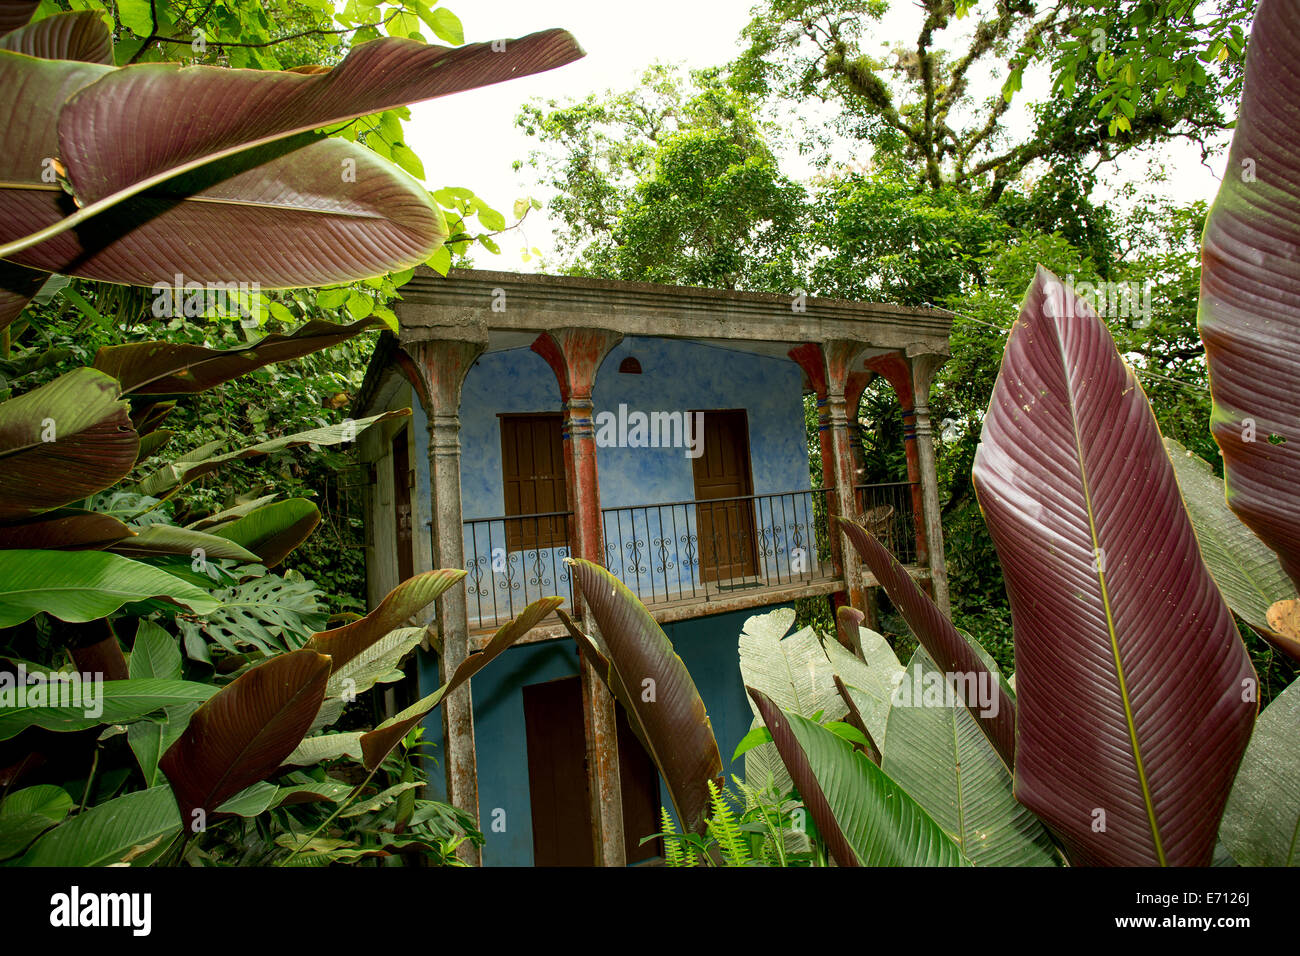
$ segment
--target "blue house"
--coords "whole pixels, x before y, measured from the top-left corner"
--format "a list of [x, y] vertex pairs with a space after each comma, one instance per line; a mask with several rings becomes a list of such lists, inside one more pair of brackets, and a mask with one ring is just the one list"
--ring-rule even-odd
[[[367, 578], [372, 606], [405, 577], [437, 566], [466, 568], [465, 581], [438, 600], [418, 667], [418, 691], [425, 694], [533, 599], [558, 594], [579, 619], [584, 615], [563, 560], [570, 555], [600, 562], [642, 599], [684, 659], [704, 699], [729, 775], [729, 756], [752, 722], [738, 667], [737, 637], [747, 617], [802, 598], [859, 602], [874, 582], [829, 527], [832, 515], [865, 516], [941, 602], [948, 603], [928, 401], [931, 377], [947, 353], [950, 316], [937, 310], [575, 278], [456, 270], [447, 279], [423, 270], [402, 290], [399, 334], [382, 337], [354, 409], [356, 418], [409, 406], [414, 414], [365, 430], [358, 444], [371, 475], [367, 500]], [[440, 745], [446, 789], [434, 795], [475, 814], [486, 839], [484, 865], [622, 865], [655, 856], [656, 848], [639, 840], [658, 829], [660, 778], [600, 681], [579, 660], [573, 642], [555, 619], [535, 629], [431, 714], [426, 736]], [[892, 485], [862, 485], [857, 408], [864, 387], [879, 375], [896, 391], [905, 426], [909, 481]], [[816, 397], [822, 470], [810, 479], [806, 395]]]

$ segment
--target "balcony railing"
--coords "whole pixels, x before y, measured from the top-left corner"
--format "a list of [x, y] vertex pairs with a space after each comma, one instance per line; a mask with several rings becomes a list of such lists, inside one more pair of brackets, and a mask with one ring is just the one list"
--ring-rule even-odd
[[507, 622], [533, 601], [545, 596], [558, 595], [566, 598], [566, 606], [572, 605], [572, 583], [564, 558], [569, 557], [573, 517], [571, 512], [552, 512], [514, 516], [504, 516], [464, 521], [464, 552], [466, 559], [466, 577], [468, 622], [471, 628], [484, 628]]
[[[833, 489], [808, 490], [707, 500], [693, 500], [601, 509], [605, 566], [647, 605], [722, 600], [750, 591], [783, 589], [835, 579], [835, 554], [828, 519], [828, 498], [833, 506]], [[511, 619], [529, 603], [545, 595], [561, 595], [571, 607], [574, 589], [564, 559], [570, 555], [574, 517], [570, 511], [465, 520], [464, 535], [469, 625], [475, 629], [494, 627]], [[858, 517], [907, 565], [916, 561], [912, 484], [903, 483], [857, 486]]]
[[824, 490], [813, 490], [602, 509], [606, 567], [629, 587], [645, 604], [716, 599], [750, 589], [769, 589], [833, 578]]
[[917, 560], [917, 542], [914, 515], [914, 483], [907, 482], [855, 486], [858, 513], [855, 517], [905, 565], [915, 564]]

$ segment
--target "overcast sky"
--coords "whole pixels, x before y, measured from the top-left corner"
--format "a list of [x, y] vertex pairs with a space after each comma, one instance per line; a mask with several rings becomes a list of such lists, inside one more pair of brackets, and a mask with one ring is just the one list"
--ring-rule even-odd
[[[528, 166], [515, 174], [511, 162], [525, 158], [536, 143], [513, 125], [520, 106], [533, 97], [562, 99], [633, 86], [645, 67], [657, 60], [700, 67], [724, 64], [740, 51], [739, 35], [754, 0], [660, 0], [652, 4], [634, 4], [613, 0], [452, 0], [447, 4], [463, 20], [467, 42], [513, 37], [555, 26], [570, 29], [588, 53], [584, 59], [557, 70], [416, 105], [407, 132], [410, 143], [424, 161], [429, 187], [468, 186], [509, 217], [513, 200], [532, 193], [544, 198]], [[477, 247], [474, 256], [476, 267], [509, 271], [535, 271], [537, 260], [525, 264], [520, 251], [533, 245], [548, 253], [554, 244], [544, 210], [532, 213], [524, 229], [501, 236], [499, 257]], [[1172, 183], [1164, 190], [1182, 200], [1213, 199], [1223, 162], [1222, 156], [1212, 161], [1214, 174], [1200, 164], [1199, 151], [1180, 141], [1165, 152]], [[898, 0], [879, 30], [880, 40], [914, 42], [916, 9], [904, 0]], [[1142, 175], [1138, 162], [1125, 162], [1117, 175], [1125, 177]], [[1038, 97], [1034, 84], [1042, 79], [1026, 75], [1025, 93]], [[784, 170], [797, 178], [801, 171], [789, 162]]]

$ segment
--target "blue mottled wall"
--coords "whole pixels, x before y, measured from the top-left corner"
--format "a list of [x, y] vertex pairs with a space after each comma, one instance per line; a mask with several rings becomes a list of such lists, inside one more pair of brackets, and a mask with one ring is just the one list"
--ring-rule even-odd
[[[532, 864], [532, 834], [522, 687], [578, 674], [574, 643], [564, 640], [512, 648], [477, 675], [472, 681], [478, 766], [480, 821], [487, 841], [483, 853], [484, 866], [527, 866]], [[750, 726], [752, 715], [746, 699], [738, 665], [738, 638], [747, 617], [773, 610], [773, 605], [664, 625], [666, 633], [688, 668], [706, 706], [723, 759], [724, 775], [743, 774], [743, 758], [734, 764], [729, 759]], [[437, 666], [430, 655], [422, 655], [421, 691], [428, 692], [438, 685]], [[442, 737], [441, 717], [437, 710], [426, 723], [426, 737], [440, 744]], [[420, 791], [426, 798], [441, 798], [446, 793], [440, 764], [433, 776], [431, 791]], [[505, 833], [490, 832], [495, 808], [505, 809]], [[667, 791], [661, 781], [660, 799], [667, 804]]]
[[[642, 413], [744, 408], [747, 413], [755, 495], [803, 491], [810, 487], [800, 371], [793, 361], [680, 340], [631, 338], [611, 350], [597, 376], [593, 394], [595, 413], [618, 411], [620, 405]], [[461, 406], [462, 510], [465, 520], [495, 517], [504, 513], [499, 414], [560, 410], [560, 399], [553, 372], [541, 357], [526, 347], [483, 355], [466, 376]], [[605, 515], [605, 539], [612, 549], [638, 540], [645, 548], [664, 538], [678, 551], [664, 574], [624, 574], [629, 554], [609, 558], [610, 567], [641, 597], [687, 594], [700, 586], [698, 565], [684, 539], [696, 533], [694, 507], [681, 506], [623, 511]], [[599, 447], [597, 453], [602, 508], [610, 509], [685, 501], [694, 498], [693, 465], [681, 447]], [[502, 548], [496, 561], [509, 563], [510, 580], [541, 579], [546, 584], [527, 598], [566, 591], [561, 556], [547, 549], [542, 555], [504, 554], [504, 523], [480, 523], [465, 529], [465, 553], [480, 562], [471, 579], [470, 618], [476, 625], [480, 608], [486, 620], [499, 613], [506, 575], [491, 569], [493, 548]], [[811, 495], [801, 494], [758, 501], [756, 508], [759, 528], [779, 526], [787, 546], [769, 556], [760, 548], [763, 571], [788, 580], [790, 540], [809, 540], [812, 520]], [[643, 374], [620, 374], [618, 365], [629, 355], [638, 359]], [[534, 565], [540, 573], [526, 574]]]

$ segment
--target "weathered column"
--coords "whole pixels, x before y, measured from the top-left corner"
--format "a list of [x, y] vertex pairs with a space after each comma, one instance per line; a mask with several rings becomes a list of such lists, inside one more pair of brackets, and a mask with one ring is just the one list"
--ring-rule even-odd
[[[417, 385], [428, 422], [428, 454], [431, 489], [431, 549], [434, 568], [463, 568], [464, 564], [460, 472], [459, 409], [462, 385], [470, 368], [486, 346], [486, 342], [427, 340], [408, 343], [403, 346], [412, 361], [403, 368]], [[444, 761], [448, 802], [478, 819], [478, 798], [472, 697], [469, 683], [445, 697], [441, 707], [444, 737]], [[440, 673], [445, 681], [469, 654], [466, 590], [459, 586], [448, 589], [436, 602]], [[479, 851], [466, 842], [457, 853], [470, 864], [481, 863]]]
[[924, 512], [924, 504], [920, 462], [916, 441], [914, 401], [911, 364], [901, 353], [893, 352], [870, 358], [866, 364], [890, 383], [900, 404], [904, 435], [904, 447], [912, 498], [915, 545], [918, 565], [927, 565], [929, 551]]
[[919, 461], [923, 501], [924, 521], [933, 594], [936, 604], [945, 615], [950, 615], [951, 609], [943, 540], [937, 478], [937, 468], [929, 406], [930, 391], [935, 371], [946, 361], [946, 356], [924, 351], [911, 357], [912, 386], [914, 398], [916, 445]]
[[850, 444], [854, 463], [854, 487], [861, 483], [865, 475], [865, 455], [862, 426], [858, 416], [863, 392], [876, 373], [869, 371], [856, 371], [850, 373], [847, 379], [845, 388], [846, 410], [849, 421]]
[[[835, 470], [827, 398], [826, 363], [822, 347], [815, 343], [804, 343], [789, 350], [788, 355], [803, 370], [808, 388], [815, 394], [818, 412], [818, 433], [822, 467], [823, 482], [822, 487], [826, 494], [825, 501], [828, 513], [833, 513], [835, 502]], [[828, 527], [828, 533], [833, 571], [838, 578], [843, 576], [841, 537], [834, 527]], [[815, 530], [810, 536], [810, 544], [815, 548]], [[833, 519], [828, 519], [830, 525], [834, 524]]]
[[[856, 497], [856, 464], [851, 444], [849, 413], [846, 394], [852, 366], [863, 350], [863, 343], [833, 339], [822, 346], [826, 364], [827, 407], [837, 515], [852, 519], [858, 512]], [[843, 573], [850, 605], [860, 609], [865, 604], [860, 560], [854, 548], [843, 548], [842, 553]], [[839, 528], [832, 527], [832, 537], [840, 538]], [[856, 427], [856, 406], [853, 411]]]
[[[574, 518], [571, 554], [604, 565], [602, 518], [600, 507], [592, 393], [596, 373], [605, 356], [623, 338], [620, 333], [585, 328], [562, 328], [541, 334], [531, 348], [546, 360], [557, 376], [564, 412], [563, 433], [568, 501]], [[601, 677], [593, 672], [581, 654], [580, 662], [587, 750], [587, 769], [596, 865], [626, 866], [615, 704]], [[578, 608], [589, 631], [597, 631], [594, 620], [585, 608]]]

